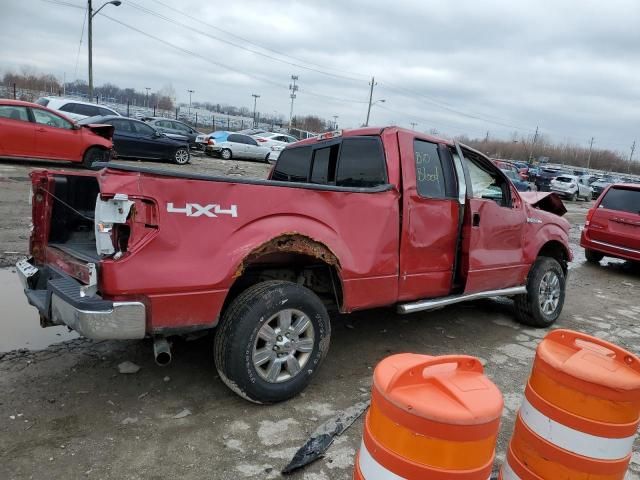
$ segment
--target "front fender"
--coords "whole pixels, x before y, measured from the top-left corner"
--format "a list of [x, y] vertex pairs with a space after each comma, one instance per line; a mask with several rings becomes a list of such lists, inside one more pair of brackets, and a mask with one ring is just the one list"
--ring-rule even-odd
[[[568, 233], [568, 226], [565, 230], [565, 226], [558, 223], [543, 223], [537, 228], [529, 228], [525, 235], [525, 257], [528, 262], [533, 264], [541, 251], [549, 242], [557, 242], [562, 248], [569, 262], [573, 259], [573, 255], [569, 246]], [[527, 224], [531, 227], [536, 224]]]

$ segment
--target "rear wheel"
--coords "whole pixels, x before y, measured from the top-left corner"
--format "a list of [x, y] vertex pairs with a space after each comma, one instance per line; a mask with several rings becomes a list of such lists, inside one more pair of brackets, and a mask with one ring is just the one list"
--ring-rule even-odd
[[217, 371], [225, 384], [237, 394], [250, 401], [257, 403], [273, 403], [289, 399], [302, 391], [315, 375], [329, 348], [330, 330], [329, 316], [321, 300], [310, 290], [295, 283], [283, 281], [268, 281], [252, 286], [237, 297], [226, 310], [216, 332], [214, 343], [214, 353]]
[[230, 149], [223, 149], [220, 154], [222, 159], [229, 160], [232, 158], [232, 153]]
[[189, 162], [190, 156], [189, 152], [187, 147], [179, 147], [174, 154], [173, 161], [175, 163], [181, 165], [187, 164]]
[[604, 257], [605, 256], [601, 253], [590, 249], [585, 249], [585, 257], [588, 262], [594, 264], [599, 264], [599, 263]]
[[95, 162], [105, 162], [109, 161], [109, 157], [108, 150], [100, 147], [90, 147], [84, 154], [82, 163], [83, 167], [90, 169], [94, 169], [93, 164]]
[[577, 193], [572, 193], [570, 197], [570, 201], [575, 202], [577, 198]]
[[549, 257], [538, 257], [531, 269], [527, 282], [527, 293], [514, 298], [515, 302], [516, 318], [520, 323], [535, 327], [548, 327], [556, 321], [562, 310], [565, 297], [565, 277], [564, 272], [557, 260]]

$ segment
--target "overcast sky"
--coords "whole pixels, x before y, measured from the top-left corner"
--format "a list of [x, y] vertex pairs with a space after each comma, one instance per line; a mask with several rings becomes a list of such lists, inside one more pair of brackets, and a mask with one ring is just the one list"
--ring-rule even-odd
[[[189, 0], [124, 0], [119, 8], [109, 4], [94, 19], [94, 84], [110, 82], [144, 91], [145, 86], [157, 90], [170, 83], [175, 89], [179, 101], [188, 100], [187, 89], [195, 89], [194, 100], [209, 101], [253, 108], [251, 93], [259, 94], [258, 110], [267, 113], [279, 112], [288, 118], [290, 75], [299, 75], [299, 92], [293, 109], [296, 114], [317, 114], [328, 119], [337, 114], [340, 127], [356, 127], [365, 121], [370, 77], [375, 75], [374, 100], [387, 100], [372, 107], [371, 124], [417, 125], [418, 130], [436, 129], [441, 133], [508, 138], [514, 133], [531, 136], [537, 127], [554, 141], [569, 141], [586, 146], [593, 135], [594, 145], [628, 152], [634, 138], [640, 140], [640, 1], [636, 0], [535, 0], [437, 0], [394, 1], [332, 0], [298, 2], [282, 0], [217, 1]], [[28, 66], [69, 79], [87, 79], [86, 31], [78, 58], [85, 2], [52, 0], [0, 0], [0, 72]], [[103, 2], [94, 0], [94, 9]]]

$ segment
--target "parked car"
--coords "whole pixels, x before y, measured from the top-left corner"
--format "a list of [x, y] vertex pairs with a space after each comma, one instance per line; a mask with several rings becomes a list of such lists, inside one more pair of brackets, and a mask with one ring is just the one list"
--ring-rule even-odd
[[587, 181], [574, 175], [561, 175], [551, 180], [550, 185], [551, 191], [564, 198], [570, 199], [572, 202], [580, 199], [590, 200], [592, 195], [592, 190]]
[[0, 103], [0, 157], [6, 159], [31, 159], [58, 160], [79, 163], [88, 168], [95, 161], [108, 161], [111, 156], [113, 127], [104, 125], [93, 125], [82, 127], [63, 115], [35, 103], [2, 99]]
[[79, 124], [105, 124], [112, 125], [114, 129], [113, 138], [113, 146], [114, 156], [118, 158], [126, 158], [168, 161], [182, 165], [188, 163], [190, 159], [189, 147], [186, 137], [171, 138], [142, 121], [120, 116], [101, 116], [99, 117], [91, 117], [80, 121]]
[[225, 138], [210, 138], [205, 148], [205, 153], [210, 156], [217, 156], [226, 160], [233, 159], [241, 159], [258, 160], [268, 162], [271, 151], [270, 147], [262, 146], [251, 136], [237, 133], [231, 133]]
[[600, 178], [591, 183], [592, 193], [592, 199], [597, 199], [608, 186], [612, 184], [612, 182], [608, 181], [603, 178]]
[[64, 113], [68, 117], [75, 120], [79, 120], [91, 117], [100, 116], [121, 116], [118, 112], [106, 106], [93, 103], [59, 97], [41, 97], [35, 102], [52, 110]]
[[562, 173], [560, 170], [547, 168], [539, 168], [537, 175], [536, 174], [535, 184], [538, 191], [550, 191], [551, 187], [550, 185], [552, 180]]
[[612, 184], [606, 188], [593, 207], [589, 210], [581, 236], [580, 244], [585, 250], [586, 259], [592, 263], [597, 263], [605, 256], [640, 262], [640, 184]]
[[271, 152], [269, 158], [269, 162], [275, 162], [279, 156], [281, 151], [288, 145], [299, 141], [295, 137], [285, 134], [269, 132], [258, 134], [253, 136], [260, 145], [270, 148]]
[[501, 169], [505, 174], [511, 181], [518, 191], [531, 191], [531, 186], [528, 181], [523, 181], [520, 177], [514, 170], [510, 169]]
[[[220, 379], [245, 399], [265, 403], [279, 402], [300, 393], [317, 373], [330, 345], [331, 327], [327, 308], [341, 313], [392, 305], [401, 313], [433, 310], [451, 304], [495, 296], [514, 297], [516, 318], [525, 325], [548, 328], [560, 317], [565, 297], [565, 280], [571, 255], [564, 205], [555, 194], [518, 192], [484, 154], [462, 144], [395, 127], [331, 132], [293, 144], [282, 152], [269, 179], [223, 178], [188, 171], [176, 173], [134, 165], [113, 165], [96, 176], [47, 171], [32, 173], [32, 194], [40, 195], [44, 184], [55, 196], [50, 203], [34, 202], [30, 248], [32, 259], [16, 265], [28, 299], [40, 312], [42, 325], [65, 324], [87, 337], [101, 340], [154, 338], [156, 361], [167, 363], [172, 356], [165, 336], [216, 328], [212, 349]], [[86, 241], [96, 241], [92, 256], [86, 257]], [[94, 218], [78, 217], [84, 211], [96, 212]], [[85, 189], [92, 194], [76, 195], [77, 189]], [[59, 201], [73, 208], [55, 208]]]
[[179, 135], [187, 138], [187, 140], [191, 148], [195, 148], [199, 145], [196, 142], [196, 138], [202, 134], [185, 123], [175, 120], [158, 117], [142, 118], [147, 123], [151, 125], [159, 131], [166, 134], [170, 134]]
[[208, 134], [201, 134], [197, 136], [195, 141], [197, 149], [205, 150], [206, 145], [215, 143], [216, 140], [221, 141], [226, 139], [232, 132], [218, 130], [220, 131], [215, 131]]

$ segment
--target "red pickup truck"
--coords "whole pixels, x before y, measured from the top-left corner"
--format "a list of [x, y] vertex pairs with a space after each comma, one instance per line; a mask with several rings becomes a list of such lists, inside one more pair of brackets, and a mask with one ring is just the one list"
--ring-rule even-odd
[[227, 386], [251, 401], [267, 403], [287, 399], [301, 391], [314, 376], [329, 348], [330, 326], [328, 311], [348, 312], [393, 304], [400, 313], [418, 312], [478, 298], [514, 296], [516, 319], [531, 326], [546, 327], [558, 318], [564, 302], [567, 263], [572, 259], [568, 243], [569, 223], [560, 216], [567, 211], [555, 194], [519, 193], [499, 169], [483, 154], [463, 145], [394, 127], [333, 132], [293, 144], [282, 152], [268, 180], [239, 179], [110, 164], [98, 172], [62, 172], [40, 171], [33, 173], [33, 230], [30, 240], [31, 258], [17, 264], [29, 302], [40, 310], [42, 326], [65, 324], [87, 337], [97, 339], [134, 339], [153, 336], [157, 363], [165, 364], [172, 358], [166, 337], [215, 327], [214, 354], [217, 370]]

